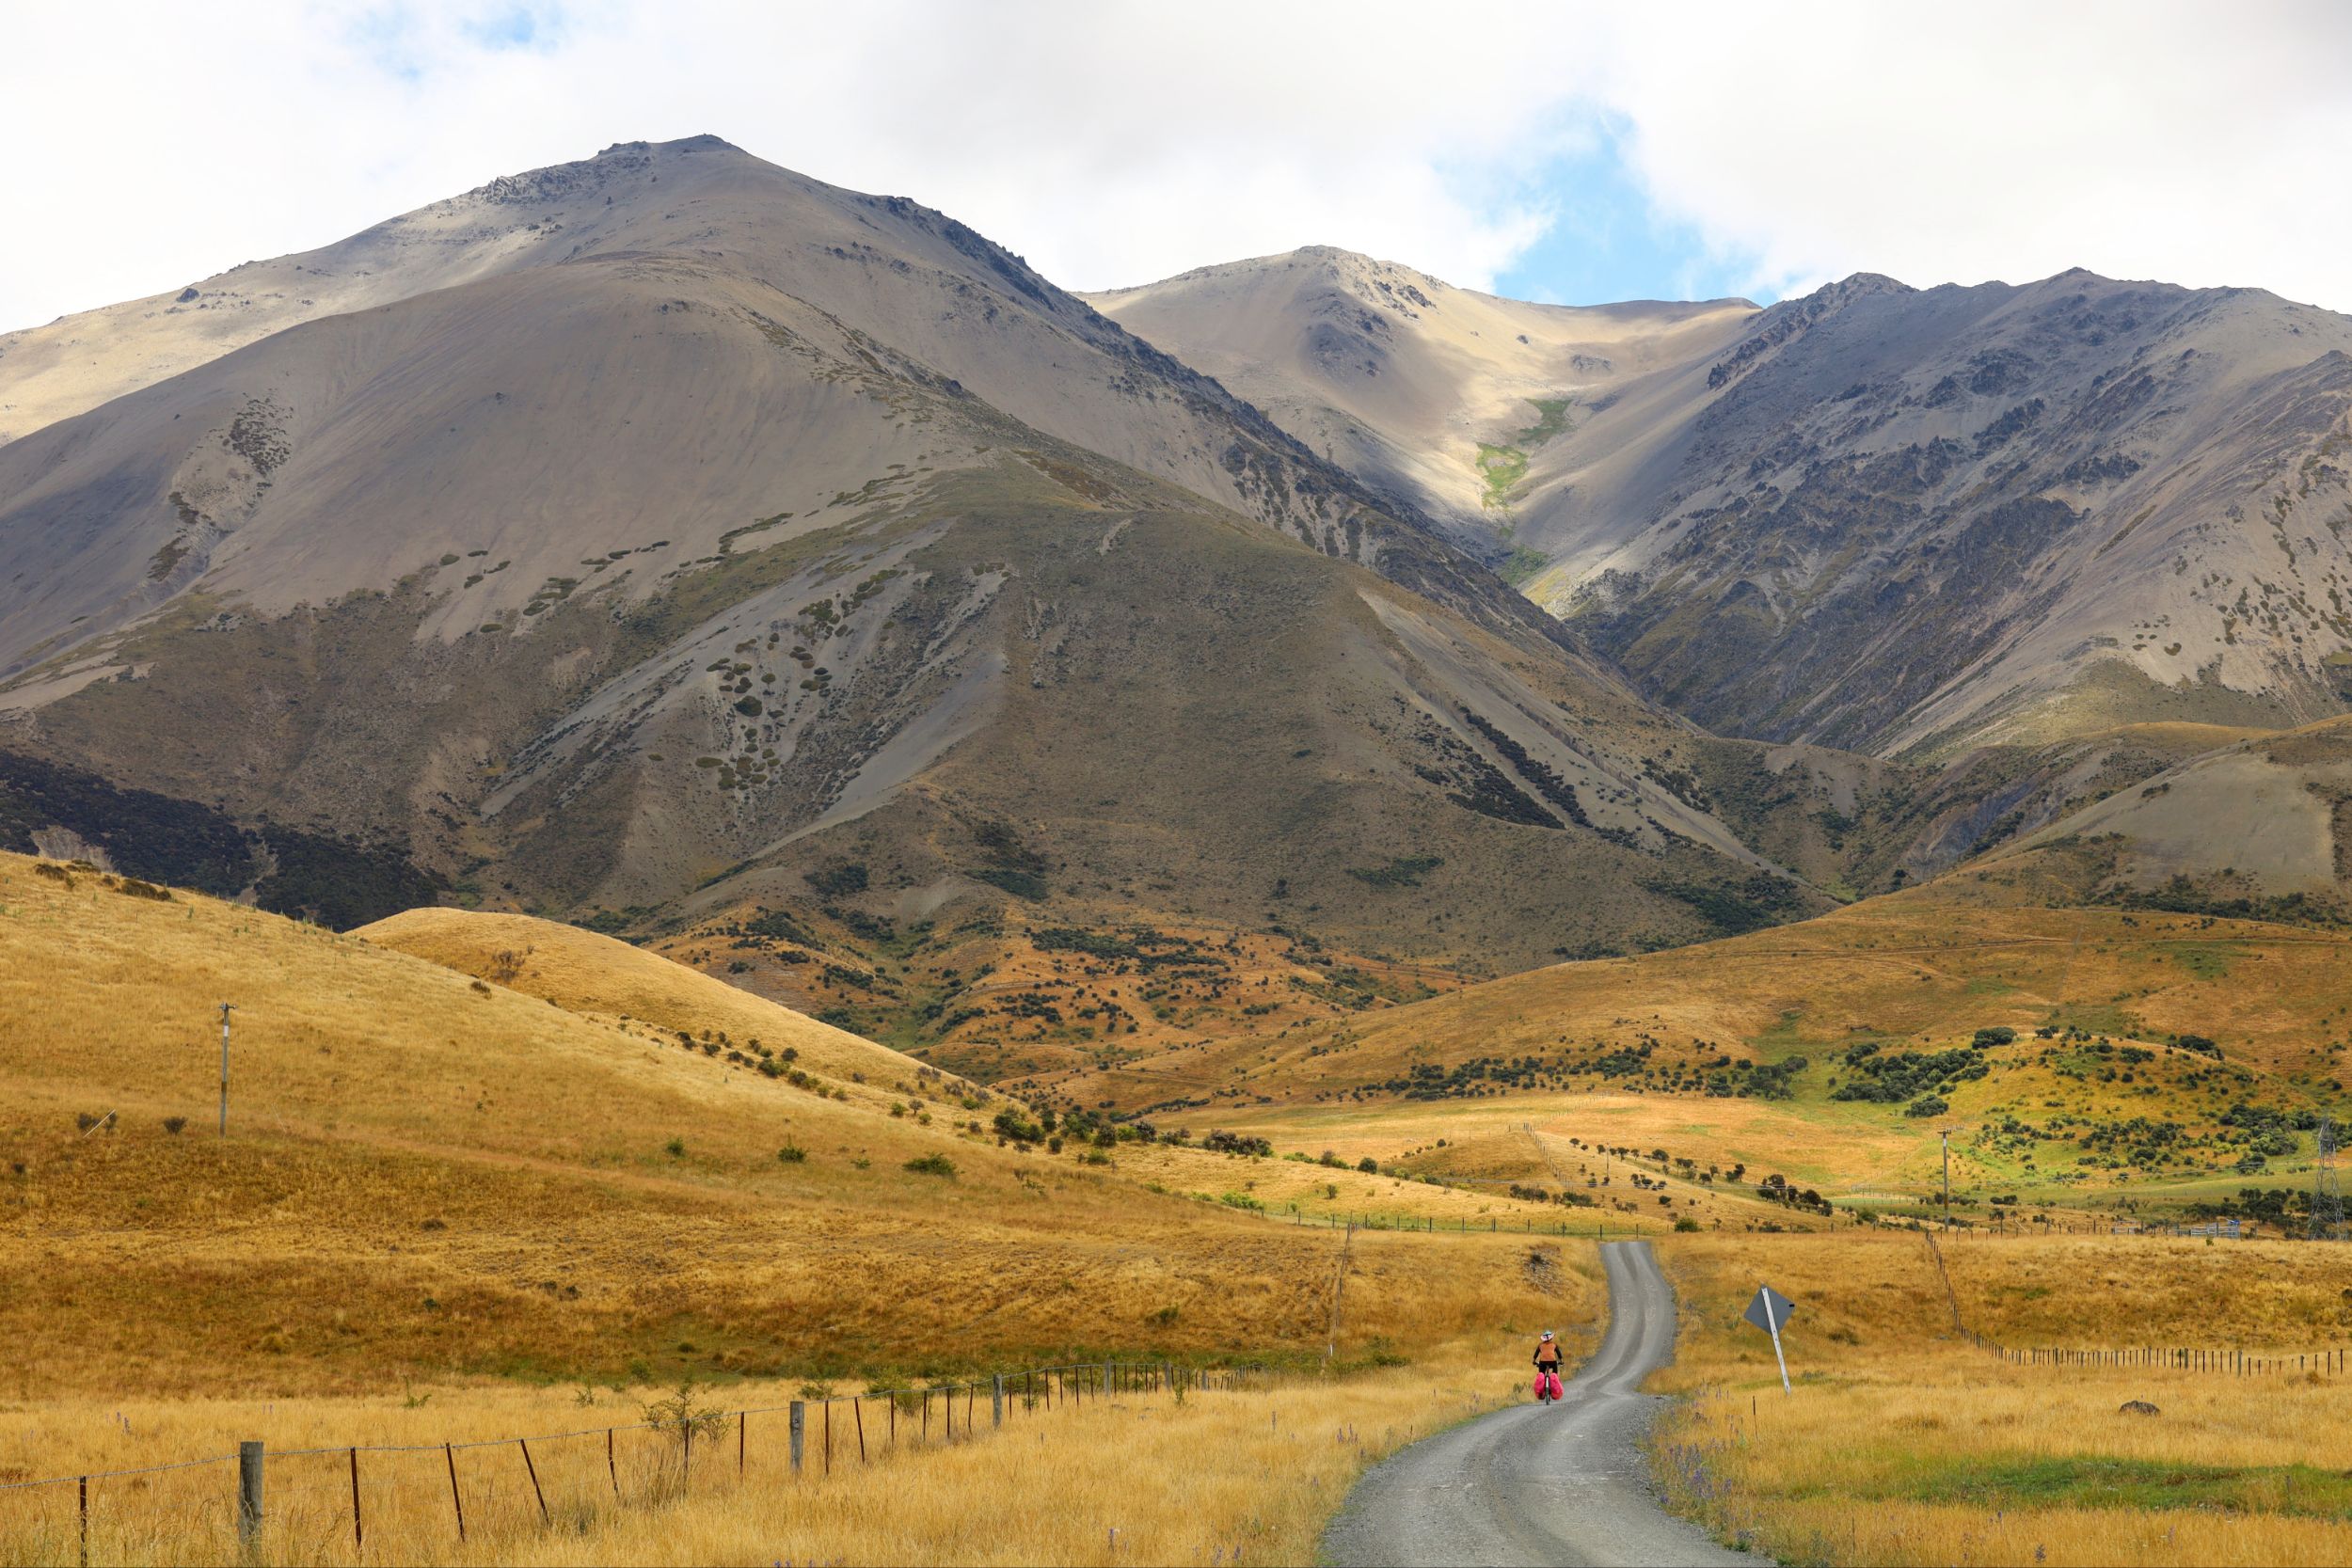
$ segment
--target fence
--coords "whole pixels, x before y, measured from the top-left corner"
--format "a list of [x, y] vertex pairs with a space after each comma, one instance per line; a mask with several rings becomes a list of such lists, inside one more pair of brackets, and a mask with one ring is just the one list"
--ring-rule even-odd
[[2093, 1347], [2010, 1347], [1966, 1328], [1956, 1294], [1933, 1231], [1921, 1231], [1926, 1249], [1948, 1304], [1955, 1332], [2010, 1365], [2076, 1370], [2137, 1368], [2235, 1377], [2264, 1376], [2286, 1371], [2344, 1373], [2347, 1356], [2345, 1349], [2325, 1349], [2287, 1354], [2252, 1354], [2242, 1350], [2174, 1346]]
[[269, 1450], [260, 1442], [242, 1443], [238, 1453], [157, 1465], [0, 1483], [0, 1560], [9, 1562], [227, 1559], [232, 1555], [308, 1561], [392, 1554], [437, 1537], [459, 1545], [561, 1527], [583, 1528], [602, 1511], [672, 1501], [714, 1487], [818, 1476], [1002, 1429], [1009, 1418], [1035, 1419], [1112, 1397], [1271, 1387], [1275, 1374], [1265, 1367], [1200, 1368], [1114, 1361], [1036, 1368], [978, 1380], [725, 1411], [691, 1409], [684, 1401], [654, 1421], [437, 1444], [366, 1444]]
[[2039, 1347], [2012, 1348], [1979, 1338], [1979, 1342], [2012, 1365], [2063, 1369], [2143, 1368], [2236, 1377], [2261, 1376], [2289, 1371], [2343, 1373], [2347, 1353], [2342, 1349], [2259, 1356], [2240, 1350], [2188, 1347], [2140, 1347], [2106, 1348]]
[[[1527, 1215], [1515, 1225], [1501, 1225], [1502, 1216], [1488, 1214], [1487, 1233], [1593, 1237], [1607, 1241], [1613, 1225], [1621, 1239], [1636, 1238], [1645, 1233], [1639, 1219], [1630, 1216], [1613, 1221], [1597, 1216], [1581, 1227], [1567, 1220], [1543, 1222]], [[1451, 1227], [1433, 1215], [1359, 1213], [1327, 1213], [1323, 1216], [1327, 1228], [1352, 1228], [1382, 1231], [1477, 1233], [1480, 1229], [1472, 1216], [1458, 1216]], [[1290, 1212], [1294, 1224], [1310, 1224], [1307, 1216], [1294, 1208]]]

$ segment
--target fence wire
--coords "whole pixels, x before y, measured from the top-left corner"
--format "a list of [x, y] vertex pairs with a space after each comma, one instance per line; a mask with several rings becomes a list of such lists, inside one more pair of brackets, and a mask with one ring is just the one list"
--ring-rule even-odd
[[[370, 1555], [388, 1561], [446, 1544], [508, 1539], [527, 1530], [585, 1530], [612, 1513], [721, 1489], [853, 1472], [980, 1434], [1003, 1424], [1025, 1423], [1119, 1395], [1221, 1390], [1271, 1386], [1268, 1370], [1101, 1362], [1031, 1368], [981, 1381], [958, 1381], [725, 1410], [686, 1411], [680, 1418], [437, 1443], [363, 1443], [266, 1450], [257, 1538], [249, 1544], [274, 1561], [323, 1564]], [[7, 1482], [11, 1518], [0, 1524], [0, 1562], [227, 1560], [247, 1549], [238, 1494], [238, 1454]]]

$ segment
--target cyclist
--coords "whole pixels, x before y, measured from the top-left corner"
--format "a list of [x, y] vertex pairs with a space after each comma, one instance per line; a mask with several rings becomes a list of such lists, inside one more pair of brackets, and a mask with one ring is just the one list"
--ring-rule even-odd
[[1562, 1358], [1562, 1349], [1553, 1331], [1547, 1329], [1541, 1335], [1533, 1358], [1536, 1373], [1537, 1393], [1540, 1401], [1557, 1400], [1562, 1396], [1563, 1389], [1559, 1375]]

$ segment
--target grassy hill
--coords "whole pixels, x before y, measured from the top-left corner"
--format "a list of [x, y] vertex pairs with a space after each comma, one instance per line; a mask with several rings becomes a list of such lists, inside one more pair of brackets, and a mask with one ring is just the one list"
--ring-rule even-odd
[[1523, 1123], [1604, 1149], [1665, 1150], [1662, 1176], [1744, 1165], [1860, 1205], [1915, 1203], [1941, 1180], [1939, 1129], [1953, 1126], [1953, 1183], [1980, 1218], [2009, 1196], [2022, 1209], [2123, 1204], [2170, 1213], [2188, 1204], [2264, 1207], [2239, 1190], [2307, 1188], [2317, 1117], [2345, 1109], [2341, 1066], [2352, 1031], [2339, 979], [2352, 942], [2328, 930], [2146, 910], [2040, 908], [2042, 890], [2016, 864], [2001, 863], [1792, 927], [1670, 952], [1551, 967], [1279, 1036], [1182, 1048], [1049, 1080], [1054, 1094], [1112, 1100], [1152, 1115], [1211, 1109], [1234, 1124], [1306, 1147], [1338, 1129], [1384, 1159], [1450, 1137], [1449, 1153], [1423, 1155], [1419, 1169], [1461, 1164], [1455, 1142], [1508, 1133]]
[[[158, 1391], [380, 1389], [400, 1376], [613, 1377], [954, 1370], [1112, 1345], [1176, 1356], [1303, 1354], [1328, 1330], [1334, 1237], [1264, 1215], [1250, 1189], [1281, 1163], [1198, 1148], [1005, 1140], [995, 1118], [1022, 1107], [623, 945], [544, 923], [427, 912], [384, 933], [462, 967], [196, 895], [57, 863], [0, 855], [0, 1140], [6, 1143], [0, 1259], [22, 1286], [0, 1304], [1, 1376], [21, 1392], [140, 1386]], [[1507, 1242], [1462, 1236], [1359, 1242], [1346, 1292], [1350, 1323], [1400, 1344], [1517, 1276]], [[1556, 1211], [1355, 1171], [1319, 1172], [1361, 1210], [1521, 1215]], [[230, 1135], [215, 1136], [219, 1001], [235, 1004]]]

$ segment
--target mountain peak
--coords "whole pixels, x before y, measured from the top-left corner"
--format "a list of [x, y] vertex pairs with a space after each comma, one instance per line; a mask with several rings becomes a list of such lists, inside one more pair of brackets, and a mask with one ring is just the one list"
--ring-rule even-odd
[[592, 196], [617, 182], [632, 181], [641, 176], [656, 182], [660, 166], [699, 154], [726, 153], [748, 159], [744, 150], [718, 136], [707, 134], [663, 142], [631, 141], [612, 144], [589, 158], [497, 177], [455, 199], [506, 205], [568, 200]]

